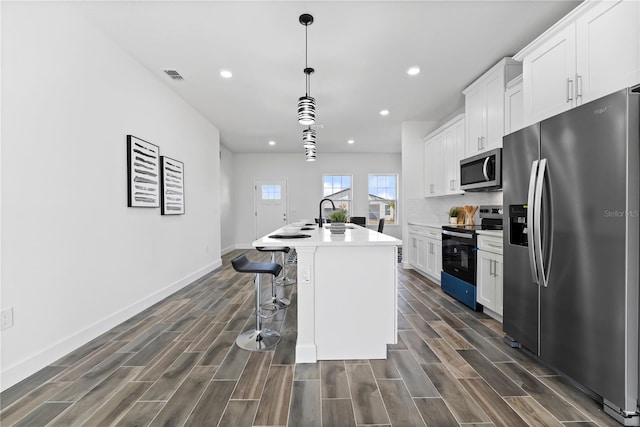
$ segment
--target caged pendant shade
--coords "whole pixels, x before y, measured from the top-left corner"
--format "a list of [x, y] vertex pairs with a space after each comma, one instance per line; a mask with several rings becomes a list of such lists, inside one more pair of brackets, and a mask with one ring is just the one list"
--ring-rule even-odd
[[316, 131], [313, 129], [309, 127], [303, 131], [303, 145], [304, 149], [311, 148], [315, 149], [316, 145]]
[[298, 103], [298, 122], [303, 125], [310, 125], [315, 124], [315, 99], [312, 97], [306, 95], [299, 98]]
[[305, 151], [306, 161], [315, 161], [316, 159], [316, 154], [315, 149], [308, 149]]

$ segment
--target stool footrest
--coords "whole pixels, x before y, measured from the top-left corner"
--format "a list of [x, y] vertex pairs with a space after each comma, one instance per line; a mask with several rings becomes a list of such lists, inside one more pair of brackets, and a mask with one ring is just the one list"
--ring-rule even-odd
[[263, 329], [259, 331], [253, 330], [245, 331], [236, 338], [236, 344], [241, 348], [250, 351], [262, 351], [267, 350], [277, 345], [280, 340], [281, 336], [278, 332], [270, 329]]

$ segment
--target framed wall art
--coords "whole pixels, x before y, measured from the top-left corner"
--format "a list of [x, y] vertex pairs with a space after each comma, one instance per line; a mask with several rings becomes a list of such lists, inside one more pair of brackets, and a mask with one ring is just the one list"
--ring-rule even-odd
[[131, 135], [127, 135], [128, 207], [150, 207], [154, 208], [160, 206], [160, 183], [159, 164], [160, 160], [159, 151], [159, 147], [155, 145]]
[[162, 194], [161, 215], [179, 215], [185, 213], [184, 182], [184, 167], [183, 163], [174, 159], [165, 156], [161, 156], [161, 172]]

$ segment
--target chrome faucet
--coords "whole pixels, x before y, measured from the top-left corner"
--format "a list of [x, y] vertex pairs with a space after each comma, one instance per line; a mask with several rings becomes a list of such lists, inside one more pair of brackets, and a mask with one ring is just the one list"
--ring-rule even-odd
[[335, 210], [336, 208], [334, 203], [333, 200], [332, 200], [328, 198], [324, 198], [320, 201], [319, 206], [319, 219], [318, 217], [319, 223], [319, 228], [322, 228], [323, 226], [322, 213], [322, 206], [323, 202], [327, 201], [331, 202], [333, 209]]

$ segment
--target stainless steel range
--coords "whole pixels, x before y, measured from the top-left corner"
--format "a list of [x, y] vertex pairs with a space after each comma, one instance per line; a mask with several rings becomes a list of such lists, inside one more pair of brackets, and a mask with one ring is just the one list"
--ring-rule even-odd
[[442, 233], [442, 262], [443, 270], [441, 274], [441, 286], [444, 291], [466, 305], [475, 310], [479, 310], [482, 306], [476, 303], [476, 272], [477, 230], [502, 230], [502, 206], [480, 206], [479, 211], [481, 223], [476, 225], [444, 225]]

